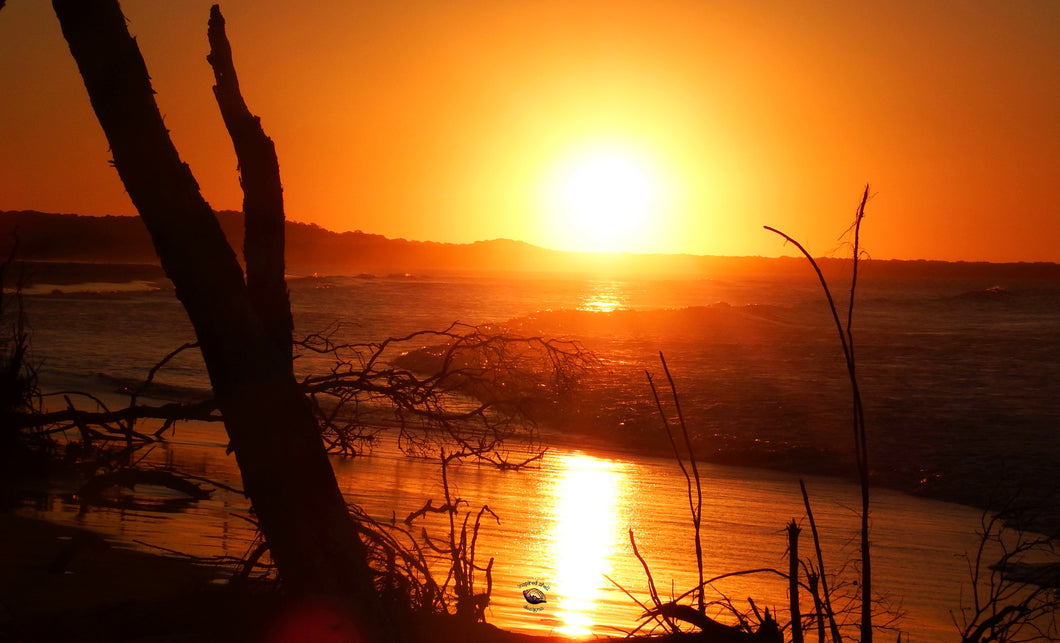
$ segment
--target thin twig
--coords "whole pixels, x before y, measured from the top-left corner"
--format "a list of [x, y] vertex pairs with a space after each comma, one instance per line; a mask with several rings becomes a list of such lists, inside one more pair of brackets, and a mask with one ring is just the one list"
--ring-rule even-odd
[[823, 555], [819, 533], [815, 521], [804, 481], [800, 479], [799, 483], [815, 548], [822, 594], [821, 601], [828, 620], [833, 643], [841, 643], [841, 637], [831, 602], [831, 597], [826, 576]]

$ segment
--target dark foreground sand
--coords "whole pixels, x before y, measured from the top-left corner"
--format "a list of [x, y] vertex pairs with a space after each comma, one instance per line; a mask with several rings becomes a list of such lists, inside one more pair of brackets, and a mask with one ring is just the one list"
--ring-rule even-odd
[[[113, 545], [92, 532], [0, 512], [0, 643], [73, 642], [85, 641], [113, 643], [131, 640], [144, 643], [272, 641], [267, 633], [282, 607], [276, 594], [246, 587], [234, 588], [218, 580], [226, 576], [223, 568], [192, 564], [189, 560], [131, 550]], [[418, 640], [440, 643], [460, 641], [479, 641], [499, 643], [543, 643], [551, 638], [511, 634], [489, 626], [460, 627], [449, 619], [436, 619], [420, 625]], [[314, 636], [298, 636], [298, 641], [327, 643], [351, 640], [337, 631], [323, 631]]]
[[189, 636], [212, 616], [207, 595], [221, 593], [218, 587], [211, 589], [210, 582], [220, 571], [175, 558], [147, 554], [117, 547], [91, 532], [8, 514], [0, 514], [0, 641], [143, 641], [209, 640]]

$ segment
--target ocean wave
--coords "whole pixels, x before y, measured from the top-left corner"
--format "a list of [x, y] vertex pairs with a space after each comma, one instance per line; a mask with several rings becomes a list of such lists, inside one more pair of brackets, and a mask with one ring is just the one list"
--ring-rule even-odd
[[987, 301], [996, 301], [1010, 299], [1016, 294], [1012, 291], [999, 285], [994, 285], [983, 289], [964, 292], [956, 296], [955, 299], [964, 300]]
[[112, 393], [125, 394], [135, 393], [142, 396], [166, 401], [179, 402], [194, 402], [209, 399], [212, 395], [212, 390], [208, 387], [208, 383], [204, 381], [206, 388], [200, 386], [172, 384], [153, 381], [145, 386], [143, 379], [117, 376], [97, 371], [95, 375], [97, 382], [103, 385]]
[[763, 304], [751, 304], [736, 306], [723, 302], [709, 305], [647, 310], [622, 309], [604, 312], [570, 309], [540, 311], [507, 321], [507, 325], [519, 332], [577, 339], [586, 338], [617, 337], [648, 339], [714, 337], [725, 337], [734, 342], [754, 341], [764, 335], [775, 334], [784, 335], [813, 326], [819, 322], [819, 316], [809, 318], [804, 311], [791, 307]]
[[[46, 283], [38, 283], [22, 287], [20, 292], [26, 296], [40, 296], [74, 294], [109, 294], [147, 292], [152, 292], [172, 289], [172, 286], [153, 280], [135, 280], [124, 282], [89, 282], [56, 284]], [[5, 289], [6, 294], [14, 291], [11, 289]]]

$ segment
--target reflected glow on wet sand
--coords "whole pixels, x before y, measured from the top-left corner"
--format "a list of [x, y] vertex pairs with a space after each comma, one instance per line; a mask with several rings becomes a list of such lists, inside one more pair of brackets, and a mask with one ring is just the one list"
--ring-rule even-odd
[[580, 454], [562, 456], [559, 463], [559, 477], [553, 491], [554, 525], [549, 535], [553, 542], [556, 572], [556, 590], [558, 597], [557, 616], [564, 624], [555, 631], [567, 635], [587, 635], [593, 633], [595, 607], [607, 574], [612, 573], [610, 559], [617, 546], [616, 534], [620, 533], [616, 508], [623, 477], [615, 463]]

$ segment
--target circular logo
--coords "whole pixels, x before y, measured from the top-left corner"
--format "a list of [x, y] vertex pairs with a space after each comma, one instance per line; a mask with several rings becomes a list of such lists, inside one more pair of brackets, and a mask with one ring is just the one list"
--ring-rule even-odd
[[519, 584], [519, 588], [525, 601], [523, 608], [528, 611], [533, 612], [543, 612], [548, 601], [548, 592], [552, 589], [551, 585], [539, 580], [529, 580]]

